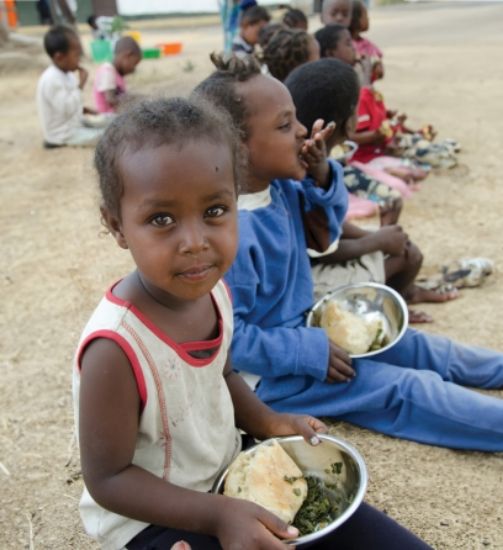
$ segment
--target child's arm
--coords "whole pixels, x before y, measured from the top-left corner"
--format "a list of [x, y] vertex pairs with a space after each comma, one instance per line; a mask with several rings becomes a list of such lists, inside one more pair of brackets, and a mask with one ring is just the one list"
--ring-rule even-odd
[[361, 131], [353, 132], [349, 132], [349, 139], [355, 142], [359, 145], [378, 144], [384, 144], [386, 140], [386, 136], [378, 129], [376, 130]]
[[365, 231], [352, 224], [345, 222], [342, 235], [336, 251], [328, 255], [322, 256], [316, 259], [317, 262], [325, 264], [332, 264], [346, 261], [358, 258], [365, 254], [377, 251], [381, 251], [392, 256], [401, 256], [405, 251], [406, 245], [408, 241], [408, 236], [399, 225], [394, 225], [385, 226], [374, 232]]
[[140, 403], [136, 384], [129, 361], [116, 344], [103, 338], [91, 343], [84, 353], [81, 372], [79, 436], [83, 477], [87, 488], [97, 503], [108, 510], [127, 517], [148, 523], [212, 535], [218, 537], [223, 547], [228, 548], [239, 541], [246, 540], [250, 549], [269, 548], [278, 550], [286, 548], [276, 537], [286, 538], [298, 535], [296, 528], [292, 529], [277, 517], [255, 504], [238, 499], [189, 490], [171, 484], [132, 463], [139, 423]]
[[228, 360], [224, 371], [224, 375], [232, 398], [235, 412], [236, 426], [257, 439], [264, 439], [272, 437], [288, 435], [302, 435], [304, 439], [314, 445], [320, 443], [316, 433], [323, 433], [327, 431], [326, 425], [318, 419], [308, 415], [281, 414], [277, 413], [264, 404], [250, 388], [240, 375], [233, 371], [230, 360]]
[[[242, 281], [240, 273], [231, 273], [225, 276], [231, 287], [233, 297], [234, 317], [234, 334], [232, 348], [233, 362], [238, 369], [262, 376], [277, 378], [289, 376], [310, 376], [322, 382], [347, 381], [355, 375], [351, 365], [351, 360], [345, 352], [331, 343], [323, 329], [303, 326], [291, 327], [281, 325], [264, 328], [246, 320], [254, 309], [257, 290], [253, 284], [232, 284], [233, 276]], [[248, 272], [250, 280], [254, 278], [251, 264], [244, 272]], [[230, 271], [234, 272], [235, 267]]]

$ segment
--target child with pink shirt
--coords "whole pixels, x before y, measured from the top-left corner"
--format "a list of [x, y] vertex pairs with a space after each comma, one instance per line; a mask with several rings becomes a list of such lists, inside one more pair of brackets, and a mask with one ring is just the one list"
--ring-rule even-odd
[[99, 113], [115, 113], [126, 92], [125, 76], [134, 72], [142, 57], [141, 50], [138, 44], [133, 38], [126, 36], [118, 40], [115, 47], [113, 63], [108, 62], [101, 65], [96, 72], [93, 89], [94, 102]]

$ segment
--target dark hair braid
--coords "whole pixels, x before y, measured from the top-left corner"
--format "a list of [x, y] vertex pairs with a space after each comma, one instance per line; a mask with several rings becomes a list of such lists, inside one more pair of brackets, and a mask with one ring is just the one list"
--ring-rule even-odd
[[307, 61], [309, 57], [309, 36], [307, 32], [299, 30], [286, 28], [278, 30], [273, 36], [265, 47], [262, 56], [262, 60], [267, 66], [271, 75], [280, 80], [283, 81], [293, 69]]
[[238, 95], [235, 84], [239, 82], [243, 82], [247, 81], [261, 73], [261, 69], [259, 61], [253, 56], [248, 56], [241, 58], [234, 55], [220, 54], [213, 53], [209, 56], [217, 70], [199, 84], [195, 89], [193, 94], [203, 97], [229, 113], [235, 125], [240, 132], [241, 139], [245, 140], [247, 136], [246, 120], [247, 116], [246, 108], [242, 97]]

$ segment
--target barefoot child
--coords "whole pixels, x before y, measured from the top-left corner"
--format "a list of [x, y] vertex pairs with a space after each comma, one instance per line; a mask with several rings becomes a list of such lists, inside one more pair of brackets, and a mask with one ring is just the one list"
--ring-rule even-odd
[[[352, 283], [373, 281], [387, 284], [401, 293], [408, 302], [443, 302], [458, 297], [458, 290], [442, 293], [420, 288], [414, 282], [421, 268], [423, 257], [418, 247], [409, 240], [407, 234], [398, 225], [386, 225], [375, 231], [366, 231], [348, 222], [346, 217], [336, 251], [313, 258], [313, 276], [315, 283], [315, 294], [317, 299], [336, 287]], [[354, 126], [355, 110], [358, 99], [358, 85], [354, 71], [346, 64], [335, 59], [329, 58], [297, 68], [284, 82], [292, 96], [299, 120], [308, 128], [313, 127], [318, 119], [335, 121], [337, 129], [327, 142], [328, 150], [343, 141]], [[423, 322], [428, 320], [424, 313], [410, 311], [410, 322]]]
[[[503, 388], [503, 355], [492, 351], [457, 344], [445, 338], [428, 335], [409, 329], [398, 343], [387, 351], [368, 359], [351, 360], [343, 350], [331, 343], [323, 329], [305, 327], [305, 314], [313, 305], [313, 284], [307, 248], [327, 255], [336, 249], [347, 200], [340, 169], [336, 164], [326, 162], [322, 139], [330, 137], [330, 131], [318, 131], [305, 144], [306, 130], [297, 120], [291, 96], [283, 84], [248, 65], [222, 63], [219, 70], [197, 87], [218, 104], [229, 109], [236, 123], [240, 125], [248, 157], [247, 179], [239, 202], [240, 212], [239, 225], [240, 237], [237, 257], [226, 277], [232, 290], [235, 326], [232, 350], [233, 363], [236, 368], [262, 377], [257, 388], [257, 395], [276, 410], [283, 412], [300, 412], [337, 418], [397, 437], [447, 447], [493, 451], [503, 451], [503, 400], [466, 389], [462, 385], [486, 388]], [[306, 168], [311, 176], [306, 179]]]
[[45, 148], [52, 148], [66, 145], [85, 146], [94, 145], [101, 134], [102, 129], [84, 127], [83, 122], [83, 114], [96, 114], [93, 110], [83, 107], [82, 100], [82, 91], [88, 79], [88, 72], [80, 64], [82, 49], [78, 36], [72, 28], [65, 26], [54, 26], [44, 35], [44, 48], [52, 61], [52, 65], [46, 69], [39, 79], [37, 87], [37, 108], [42, 128]]
[[[130, 251], [137, 268], [110, 288], [85, 327], [75, 358], [73, 377], [74, 402], [85, 488], [81, 501], [81, 515], [88, 533], [109, 549], [169, 548], [182, 539], [194, 549], [241, 548], [287, 548], [279, 539], [297, 536], [298, 532], [261, 507], [246, 501], [208, 493], [216, 478], [242, 448], [238, 427], [257, 438], [299, 433], [314, 445], [319, 443], [316, 433], [327, 430], [323, 423], [311, 417], [276, 413], [262, 404], [231, 366], [228, 356], [232, 335], [232, 306], [229, 292], [221, 278], [235, 257], [237, 242], [236, 188], [239, 169], [239, 141], [226, 117], [208, 105], [176, 99], [144, 102], [116, 118], [97, 147], [95, 162], [100, 181], [103, 219], [120, 247]], [[361, 532], [368, 523], [378, 523], [368, 530], [369, 536], [380, 527], [400, 537], [403, 529], [365, 504], [356, 513], [343, 533]]]
[[98, 112], [103, 113], [112, 113], [116, 112], [120, 102], [124, 100], [126, 92], [125, 76], [132, 74], [142, 58], [141, 50], [137, 42], [132, 37], [126, 36], [119, 39], [115, 46], [113, 63], [104, 63], [97, 69], [94, 82], [93, 91], [95, 105]]

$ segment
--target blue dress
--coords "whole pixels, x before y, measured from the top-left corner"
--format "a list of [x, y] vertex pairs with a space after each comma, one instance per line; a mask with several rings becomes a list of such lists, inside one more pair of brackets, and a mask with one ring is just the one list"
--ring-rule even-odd
[[239, 226], [240, 236], [237, 258], [225, 278], [232, 291], [235, 327], [232, 348], [234, 368], [262, 376], [256, 393], [266, 403], [277, 411], [333, 417], [394, 436], [440, 446], [487, 451], [503, 451], [503, 400], [478, 393], [464, 387], [503, 388], [503, 355], [492, 351], [457, 344], [448, 339], [408, 329], [401, 341], [389, 350], [371, 358], [352, 361], [357, 376], [348, 383], [326, 384], [329, 350], [328, 339], [323, 329], [305, 327], [305, 312], [313, 305], [313, 285], [304, 227], [307, 215], [320, 214], [319, 219], [325, 221], [328, 243], [337, 242], [347, 205], [347, 196], [340, 167], [334, 163], [332, 167], [333, 180], [328, 190], [317, 189], [311, 181], [274, 180], [264, 196], [245, 195], [240, 198]]

